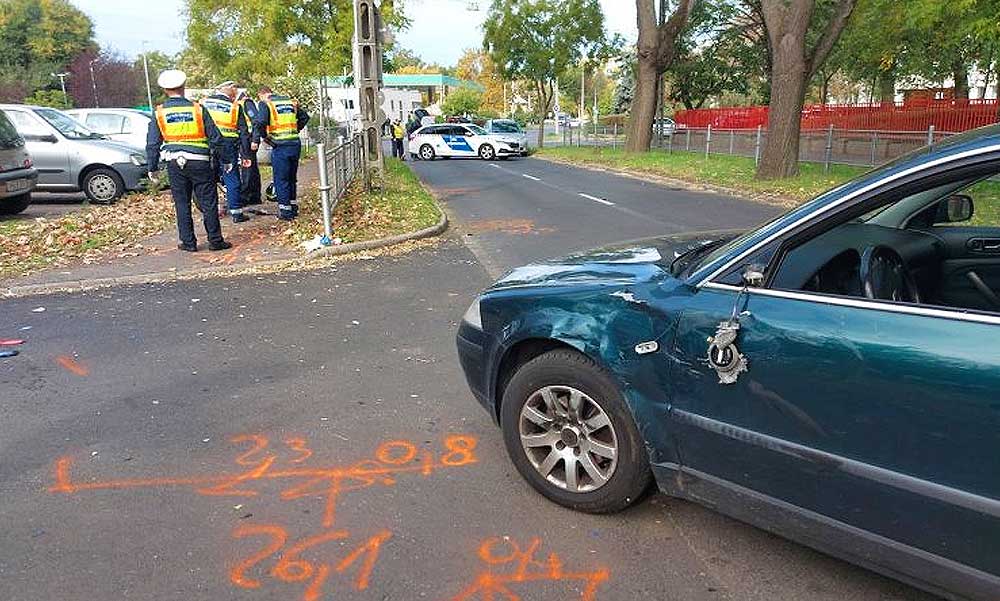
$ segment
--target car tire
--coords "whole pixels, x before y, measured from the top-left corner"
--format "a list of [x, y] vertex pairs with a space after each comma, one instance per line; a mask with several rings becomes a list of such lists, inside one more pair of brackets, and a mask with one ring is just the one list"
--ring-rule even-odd
[[[500, 413], [500, 420], [507, 451], [518, 471], [539, 492], [559, 505], [590, 513], [610, 513], [622, 510], [634, 503], [649, 489], [652, 478], [645, 445], [619, 389], [611, 377], [592, 360], [575, 351], [561, 349], [548, 352], [526, 363], [515, 372], [504, 391]], [[577, 410], [584, 413], [574, 416], [570, 410], [562, 417], [546, 408], [551, 400], [565, 410], [570, 406], [569, 397], [579, 392]], [[553, 419], [545, 426], [539, 425], [540, 416]], [[607, 457], [609, 448], [614, 450], [614, 458]], [[595, 471], [604, 481], [591, 476]], [[600, 454], [594, 453], [594, 448], [602, 448]], [[574, 477], [568, 468], [571, 460]]]
[[432, 146], [428, 144], [425, 144], [420, 147], [419, 153], [420, 159], [426, 161], [430, 161], [435, 158], [435, 154], [434, 150]]
[[89, 170], [83, 178], [82, 187], [85, 194], [90, 201], [96, 204], [111, 204], [125, 193], [124, 181], [118, 173], [111, 168], [100, 167]]
[[492, 145], [488, 144], [482, 144], [479, 148], [478, 154], [480, 158], [487, 161], [491, 161], [497, 158], [496, 152]]
[[26, 210], [31, 203], [31, 196], [30, 192], [25, 194], [0, 200], [0, 215], [13, 215], [18, 214]]

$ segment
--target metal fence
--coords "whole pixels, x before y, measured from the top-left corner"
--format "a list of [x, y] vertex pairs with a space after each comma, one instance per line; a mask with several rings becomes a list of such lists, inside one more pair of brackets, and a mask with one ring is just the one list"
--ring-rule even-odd
[[324, 227], [323, 245], [332, 244], [332, 214], [338, 202], [349, 186], [363, 172], [363, 144], [361, 136], [356, 135], [340, 143], [330, 144], [326, 142], [318, 142], [316, 149], [319, 172], [319, 189], [321, 197]]
[[[821, 130], [802, 130], [800, 140], [799, 161], [820, 163], [827, 167], [836, 164], [875, 167], [918, 148], [940, 142], [953, 132], [939, 132], [932, 126], [925, 131], [895, 131], [838, 129], [832, 126]], [[706, 156], [716, 154], [731, 155], [759, 159], [768, 134], [766, 128], [740, 129], [692, 128], [688, 127], [665, 132], [654, 132], [652, 147], [670, 151], [702, 152]], [[593, 146], [615, 148], [623, 146], [625, 140], [624, 127], [584, 126], [578, 127], [563, 127], [558, 134], [550, 131], [545, 137], [545, 144], [553, 146]], [[537, 144], [535, 135], [529, 135], [529, 145]]]

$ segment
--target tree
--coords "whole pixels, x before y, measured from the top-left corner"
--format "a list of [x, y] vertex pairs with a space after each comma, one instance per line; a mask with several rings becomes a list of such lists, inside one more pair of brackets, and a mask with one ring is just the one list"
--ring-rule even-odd
[[96, 47], [93, 41], [93, 24], [85, 14], [65, 0], [3, 0], [0, 4], [0, 101], [19, 102], [38, 89], [59, 89], [58, 82], [50, 74], [63, 71], [76, 54]]
[[67, 109], [72, 108], [72, 104], [63, 94], [61, 90], [38, 90], [29, 96], [22, 101], [27, 104], [63, 109]]
[[[96, 88], [96, 104], [103, 107], [132, 107], [146, 102], [145, 84], [144, 75], [140, 69], [135, 69], [133, 63], [112, 52], [106, 51], [88, 51], [78, 55], [68, 68], [69, 75], [66, 80], [66, 88], [74, 106], [81, 108], [95, 107], [95, 86]], [[93, 80], [91, 74], [91, 65], [93, 69]]]
[[[174, 67], [178, 62], [176, 57], [172, 57], [160, 51], [153, 51], [146, 54], [146, 64], [144, 64], [142, 55], [137, 56], [133, 63], [133, 69], [138, 73], [143, 89], [145, 86], [145, 70], [147, 63], [150, 81], [150, 90], [154, 106], [165, 101], [166, 96], [163, 91], [156, 83], [159, 74], [163, 71]], [[140, 104], [146, 104], [145, 99]]]
[[505, 83], [489, 54], [479, 49], [466, 49], [458, 60], [454, 72], [456, 77], [463, 80], [476, 82], [484, 88], [482, 95], [481, 109], [493, 113], [501, 114], [506, 112], [507, 108], [504, 103], [504, 91]]
[[699, 0], [680, 0], [670, 17], [666, 18], [667, 0], [660, 0], [661, 23], [657, 23], [657, 12], [653, 0], [636, 0], [638, 30], [636, 83], [627, 126], [625, 148], [627, 152], [648, 151], [651, 143], [658, 97], [660, 76], [673, 61], [676, 53], [676, 41], [687, 24], [690, 13]]
[[[351, 67], [353, 28], [353, 0], [285, 0], [281, 2], [270, 0], [186, 0], [188, 17], [187, 38], [190, 50], [182, 56], [187, 62], [208, 70], [214, 79], [234, 79], [249, 85], [269, 83], [279, 76], [317, 76], [340, 72]], [[395, 0], [382, 0], [381, 9], [384, 25], [389, 28], [403, 28], [407, 22]]]
[[604, 17], [598, 0], [493, 0], [484, 24], [484, 46], [504, 79], [508, 80], [521, 79], [532, 81], [538, 100], [536, 110], [540, 124], [538, 135], [538, 147], [544, 146], [544, 120], [551, 109], [554, 93], [554, 84], [570, 65], [575, 64], [588, 50], [592, 52], [604, 41]]
[[677, 41], [677, 55], [673, 64], [667, 68], [667, 75], [672, 84], [669, 91], [669, 98], [684, 105], [688, 109], [700, 108], [710, 100], [726, 94], [759, 99], [766, 95], [766, 66], [767, 55], [764, 31], [755, 14], [746, 4], [737, 0], [702, 0], [692, 11], [689, 25]]
[[[799, 144], [801, 117], [807, 86], [829, 55], [853, 11], [856, 0], [749, 0], [759, 2], [767, 31], [771, 58], [771, 94], [768, 133], [757, 172], [757, 178], [770, 179], [795, 176], [798, 172]], [[829, 10], [817, 10], [817, 2], [824, 3]], [[811, 44], [807, 38], [815, 40]]]
[[460, 116], [473, 115], [477, 113], [482, 105], [483, 94], [469, 87], [459, 87], [449, 93], [441, 105], [442, 112], [447, 115]]
[[619, 64], [613, 75], [615, 82], [614, 100], [613, 98], [611, 109], [614, 114], [625, 114], [630, 107], [634, 97], [635, 81], [635, 74], [636, 66], [634, 60]]

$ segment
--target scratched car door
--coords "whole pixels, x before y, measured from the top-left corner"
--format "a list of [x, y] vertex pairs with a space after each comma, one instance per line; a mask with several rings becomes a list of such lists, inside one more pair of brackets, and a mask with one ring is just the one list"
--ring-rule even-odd
[[1000, 339], [1000, 315], [980, 315], [840, 297], [836, 304], [821, 296], [781, 290], [751, 290], [745, 303], [739, 301], [740, 327], [735, 348], [746, 358], [746, 369], [733, 384], [724, 384], [707, 359], [708, 340], [730, 316], [740, 293], [737, 288], [711, 287], [698, 291], [696, 308], [683, 313], [673, 351], [683, 359], [671, 415], [681, 443], [680, 454], [685, 468], [720, 479], [989, 574], [1000, 577], [1000, 555], [995, 551], [1000, 532], [1000, 357], [995, 340]]

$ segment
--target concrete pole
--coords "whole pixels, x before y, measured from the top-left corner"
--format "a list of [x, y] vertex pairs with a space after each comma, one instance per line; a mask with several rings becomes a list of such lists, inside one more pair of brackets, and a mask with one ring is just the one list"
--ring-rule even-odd
[[142, 44], [143, 46], [143, 62], [148, 106], [152, 112], [153, 108], [148, 63], [148, 51], [146, 47], [149, 41], [143, 40]]

